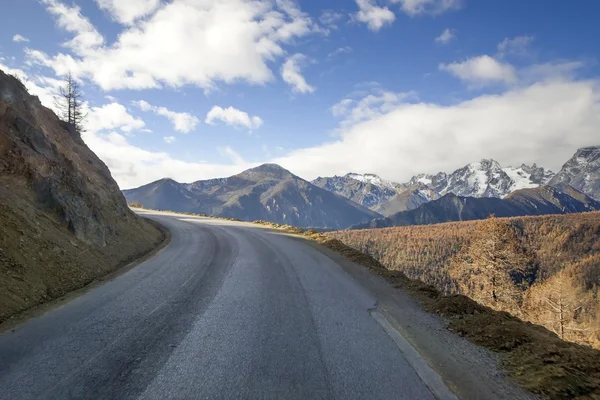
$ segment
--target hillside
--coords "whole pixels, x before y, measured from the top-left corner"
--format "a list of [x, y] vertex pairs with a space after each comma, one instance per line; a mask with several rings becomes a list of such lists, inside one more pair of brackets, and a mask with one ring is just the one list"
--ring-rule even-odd
[[354, 224], [376, 218], [380, 215], [348, 199], [314, 185], [304, 180], [275, 164], [265, 164], [227, 178], [214, 179], [184, 184], [169, 179], [165, 179], [134, 189], [124, 191], [125, 196], [129, 202], [137, 202], [149, 208], [198, 213], [249, 221], [260, 220], [303, 227], [342, 229]]
[[18, 80], [0, 71], [0, 293], [0, 322], [21, 311], [48, 300], [58, 297], [114, 270], [119, 266], [153, 249], [163, 238], [163, 234], [154, 226], [134, 214], [128, 207], [124, 198], [106, 166], [85, 144], [72, 127], [60, 121], [52, 111], [42, 106], [38, 98], [30, 95]]
[[[446, 223], [433, 225], [331, 232], [327, 235], [374, 257], [389, 269], [401, 271], [410, 277], [433, 285], [446, 294], [461, 293], [477, 299], [484, 304], [504, 311], [508, 311], [524, 319], [544, 326], [566, 339], [600, 348], [600, 304], [599, 300], [600, 276], [600, 212], [498, 219], [499, 226], [506, 226], [508, 235], [514, 238], [514, 255], [524, 257], [521, 265], [513, 265], [506, 276], [511, 277], [497, 293], [509, 293], [513, 302], [490, 301], [480, 295], [479, 288], [487, 286], [481, 273], [465, 273], [462, 262], [466, 258], [472, 262], [477, 256], [473, 251], [482, 238], [489, 238], [490, 234], [484, 234], [485, 229], [489, 228], [489, 220]], [[558, 318], [554, 303], [563, 305], [563, 318]]]
[[413, 210], [398, 213], [386, 218], [373, 220], [367, 223], [354, 225], [350, 229], [363, 229], [387, 227], [432, 224], [445, 222], [483, 219], [492, 214], [499, 217], [573, 213], [600, 210], [600, 203], [566, 185], [556, 187], [546, 186], [515, 191], [503, 199], [492, 197], [477, 198], [473, 197], [461, 197], [450, 193], [437, 200], [425, 203]]

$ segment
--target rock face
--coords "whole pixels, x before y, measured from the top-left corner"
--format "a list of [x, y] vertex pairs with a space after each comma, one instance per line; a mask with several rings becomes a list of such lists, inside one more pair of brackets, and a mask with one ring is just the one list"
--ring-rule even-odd
[[592, 146], [579, 149], [572, 158], [565, 163], [559, 172], [550, 180], [550, 185], [567, 184], [595, 199], [600, 201], [600, 146]]
[[47, 299], [63, 294], [115, 269], [118, 265], [152, 249], [164, 236], [157, 228], [132, 213], [108, 169], [86, 145], [72, 127], [60, 121], [52, 111], [42, 106], [38, 99], [30, 95], [19, 81], [0, 71], [0, 290], [3, 294], [0, 300], [0, 321], [8, 316]]
[[320, 177], [310, 182], [317, 186], [347, 198], [367, 208], [373, 209], [379, 205], [388, 201], [395, 197], [398, 193], [396, 188], [397, 184], [382, 179], [378, 176], [373, 174], [362, 174], [350, 173], [344, 176]]
[[452, 193], [447, 194], [441, 198], [424, 204], [413, 210], [398, 213], [386, 218], [373, 220], [368, 223], [355, 225], [350, 229], [364, 229], [397, 226], [420, 225], [456, 221], [484, 219], [493, 214], [498, 217], [573, 213], [600, 210], [600, 202], [596, 201], [588, 196], [566, 185], [560, 189], [549, 186], [517, 190], [505, 198], [485, 197], [481, 198], [457, 196]]
[[296, 176], [276, 164], [265, 164], [227, 178], [198, 181], [188, 184], [179, 183], [169, 179], [160, 180], [138, 188], [123, 191], [129, 202], [138, 202], [147, 207], [177, 211], [200, 213], [249, 221], [260, 220], [303, 227], [342, 229], [354, 224], [376, 218], [380, 215], [346, 198], [314, 185]]

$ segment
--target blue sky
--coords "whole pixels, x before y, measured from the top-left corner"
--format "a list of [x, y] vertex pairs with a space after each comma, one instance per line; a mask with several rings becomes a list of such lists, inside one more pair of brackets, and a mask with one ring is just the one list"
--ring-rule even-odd
[[68, 70], [81, 81], [89, 109], [85, 141], [105, 161], [122, 189], [137, 186], [167, 175], [182, 182], [228, 175], [263, 162], [277, 162], [306, 179], [352, 171], [377, 173], [388, 179], [403, 181], [417, 173], [448, 171], [489, 156], [506, 165], [536, 162], [555, 170], [580, 146], [599, 144], [600, 110], [598, 48], [600, 3], [590, 0], [571, 2], [548, 1], [402, 0], [261, 0], [78, 0], [6, 1], [0, 25], [0, 68], [19, 76], [46, 106], [52, 106], [52, 94]]

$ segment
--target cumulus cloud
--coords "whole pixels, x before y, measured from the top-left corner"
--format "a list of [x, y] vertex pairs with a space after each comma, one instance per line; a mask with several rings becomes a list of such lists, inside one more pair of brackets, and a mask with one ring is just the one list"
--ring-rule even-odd
[[263, 123], [262, 119], [257, 116], [250, 117], [248, 113], [242, 111], [230, 106], [225, 109], [215, 105], [207, 114], [205, 122], [210, 125], [214, 125], [216, 121], [221, 121], [230, 126], [237, 127], [244, 127], [250, 130], [259, 128]]
[[355, 0], [359, 8], [358, 12], [352, 15], [353, 19], [367, 24], [369, 29], [376, 32], [387, 25], [391, 25], [396, 19], [394, 12], [389, 9], [385, 4], [395, 5], [400, 4], [400, 11], [412, 17], [423, 15], [438, 15], [451, 10], [460, 8], [462, 3], [461, 0]]
[[512, 65], [500, 61], [487, 55], [472, 57], [464, 61], [447, 64], [440, 64], [438, 69], [446, 71], [469, 84], [472, 87], [480, 87], [492, 84], [512, 84], [516, 82], [517, 78], [515, 69]]
[[308, 84], [301, 73], [301, 64], [305, 62], [306, 56], [299, 54], [295, 54], [292, 56], [287, 58], [281, 68], [281, 73], [282, 79], [292, 87], [292, 91], [296, 93], [313, 93], [316, 88]]
[[391, 25], [395, 19], [395, 15], [388, 7], [377, 5], [376, 0], [356, 0], [359, 10], [354, 16], [355, 20], [366, 23], [368, 28], [372, 31], [377, 32], [386, 25]]
[[31, 41], [27, 38], [19, 34], [15, 34], [12, 39], [13, 42], [18, 42], [16, 43], [23, 42], [27, 42]]
[[437, 37], [435, 38], [435, 42], [441, 44], [446, 44], [453, 40], [456, 36], [454, 30], [447, 28]]
[[119, 0], [96, 0], [96, 2], [100, 8], [108, 12], [114, 20], [122, 24], [130, 25], [140, 18], [150, 14], [158, 8], [160, 4], [160, 0], [129, 0], [125, 1]]
[[556, 171], [580, 147], [598, 143], [597, 128], [600, 123], [600, 81], [549, 81], [511, 89], [499, 95], [484, 95], [449, 106], [430, 103], [399, 104], [384, 112], [345, 128], [339, 140], [310, 148], [296, 150], [273, 161], [308, 179], [321, 175], [345, 174], [349, 171], [372, 171], [389, 179], [404, 181], [418, 173], [448, 172], [484, 157], [491, 157], [506, 165], [535, 162]]
[[196, 128], [200, 121], [197, 117], [189, 113], [183, 112], [175, 112], [163, 107], [154, 106], [144, 100], [136, 101], [132, 103], [143, 111], [147, 112], [151, 111], [158, 115], [168, 118], [172, 124], [175, 130], [184, 133], [188, 133]]
[[124, 106], [115, 102], [114, 102], [98, 107], [90, 107], [87, 113], [86, 124], [86, 128], [92, 132], [99, 132], [105, 130], [112, 130], [119, 129], [124, 132], [128, 133], [135, 130], [139, 130], [145, 127], [145, 122], [138, 118], [133, 117]]
[[[219, 82], [229, 83], [243, 81], [253, 84], [264, 84], [274, 78], [269, 64], [285, 54], [284, 46], [291, 44], [295, 39], [324, 30], [293, 2], [289, 0], [252, 2], [244, 0], [202, 1], [176, 0], [165, 3], [147, 18], [138, 21], [139, 13], [131, 12], [129, 2], [103, 1], [122, 21], [134, 21], [132, 27], [125, 27], [114, 43], [107, 45], [102, 37], [77, 6], [67, 6], [57, 0], [41, 0], [56, 18], [59, 26], [76, 36], [66, 44], [75, 54], [59, 54], [38, 59], [39, 63], [51, 67], [60, 75], [69, 69], [75, 75], [88, 77], [104, 90], [157, 88], [166, 85], [177, 87], [190, 84], [212, 91]], [[149, 1], [144, 11], [151, 9], [154, 3]]]
[[65, 46], [70, 48], [77, 53], [82, 55], [91, 52], [95, 49], [104, 44], [104, 38], [96, 29], [87, 18], [82, 15], [80, 7], [75, 5], [71, 7], [64, 4], [56, 0], [41, 0], [49, 12], [56, 17], [58, 26], [63, 29], [75, 35], [73, 39], [65, 43]]
[[168, 144], [171, 144], [175, 142], [176, 140], [177, 139], [173, 136], [167, 136], [163, 138], [164, 142]]

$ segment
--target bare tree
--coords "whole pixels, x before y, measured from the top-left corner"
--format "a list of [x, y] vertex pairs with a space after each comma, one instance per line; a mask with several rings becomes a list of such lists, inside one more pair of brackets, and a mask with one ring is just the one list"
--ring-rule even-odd
[[71, 73], [69, 72], [65, 79], [65, 85], [59, 88], [59, 92], [55, 98], [55, 104], [60, 113], [59, 117], [64, 121], [74, 126], [76, 131], [80, 134], [84, 132], [83, 123], [86, 116], [83, 112], [82, 108], [83, 104], [83, 93], [78, 82], [73, 77]]
[[532, 317], [531, 319], [545, 326], [557, 334], [561, 339], [572, 340], [576, 338], [576, 336], [583, 335], [589, 330], [581, 327], [577, 317], [584, 305], [586, 299], [584, 294], [581, 289], [564, 270], [563, 270], [544, 282], [533, 286], [528, 294], [528, 311]]
[[519, 314], [520, 305], [526, 285], [520, 284], [521, 279], [526, 273], [531, 260], [519, 247], [516, 234], [506, 223], [491, 216], [488, 220], [482, 221], [473, 240], [453, 261], [450, 270], [450, 274], [457, 282], [460, 292], [483, 304], [494, 308]]

